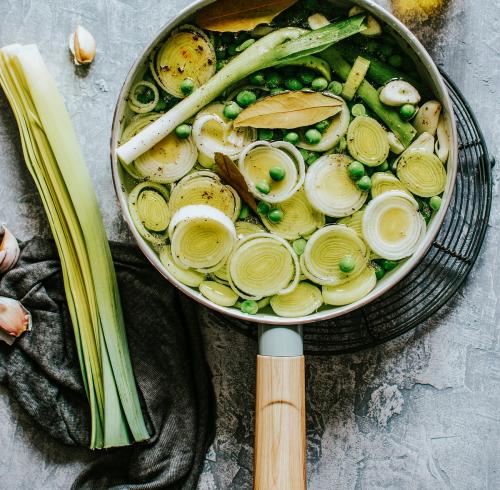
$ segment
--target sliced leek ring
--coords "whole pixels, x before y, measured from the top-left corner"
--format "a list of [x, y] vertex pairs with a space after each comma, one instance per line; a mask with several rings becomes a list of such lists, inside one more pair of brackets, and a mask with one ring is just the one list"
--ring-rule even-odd
[[350, 113], [347, 104], [343, 99], [332, 94], [331, 96], [339, 99], [342, 103], [341, 111], [330, 119], [330, 124], [323, 134], [319, 143], [313, 145], [305, 142], [300, 142], [297, 146], [306, 150], [322, 152], [327, 151], [335, 147], [339, 141], [347, 132], [350, 120]]
[[[282, 202], [288, 199], [301, 188], [304, 182], [305, 174], [305, 167], [304, 160], [301, 154], [294, 145], [287, 142], [279, 141], [271, 143], [264, 141], [256, 141], [246, 147], [239, 157], [239, 168], [245, 179], [250, 191], [260, 200], [270, 203], [277, 203]], [[278, 182], [271, 181], [269, 174], [270, 168], [279, 166], [285, 170], [285, 178]], [[259, 191], [255, 186], [262, 181], [268, 181], [271, 185], [271, 189], [269, 193], [265, 194]]]
[[170, 245], [163, 245], [159, 251], [159, 257], [161, 262], [168, 272], [181, 283], [191, 287], [198, 288], [201, 283], [205, 280], [206, 275], [194, 270], [181, 267], [173, 261]]
[[238, 241], [234, 250], [228, 261], [229, 279], [230, 285], [237, 294], [246, 299], [258, 300], [264, 297], [288, 293], [294, 290], [298, 284], [300, 269], [297, 257], [289, 243], [277, 236], [266, 233], [258, 233], [248, 236]]
[[347, 134], [347, 143], [349, 152], [353, 158], [369, 166], [375, 166], [379, 165], [385, 161], [389, 153], [389, 142], [387, 133], [383, 128], [378, 121], [368, 116], [358, 116], [350, 123]]
[[130, 193], [128, 199], [128, 205], [131, 217], [137, 229], [141, 236], [154, 245], [160, 245], [164, 243], [168, 235], [168, 228], [171, 216], [169, 208], [169, 192], [164, 186], [151, 182], [144, 182], [137, 185]]
[[414, 194], [421, 197], [431, 197], [441, 194], [444, 190], [446, 185], [447, 177], [445, 168], [442, 162], [435, 154], [420, 150], [407, 150], [401, 156], [398, 161], [397, 168], [397, 174], [399, 179], [408, 190]]
[[265, 215], [261, 216], [263, 223], [269, 231], [287, 240], [293, 240], [303, 236], [307, 236], [313, 233], [317, 229], [325, 225], [325, 216], [313, 208], [310, 204], [302, 188], [289, 199], [280, 203], [278, 207], [283, 211], [283, 218], [279, 223], [275, 223], [269, 220]]
[[[159, 91], [157, 87], [152, 83], [148, 81], [142, 80], [133, 85], [129, 93], [128, 102], [129, 108], [134, 112], [142, 114], [149, 112], [153, 110], [157, 104], [159, 100]], [[153, 92], [154, 96], [153, 100], [148, 103], [143, 103], [138, 100], [137, 95], [138, 89], [142, 88], [140, 87], [145, 87]]]
[[240, 239], [252, 234], [263, 232], [266, 231], [261, 226], [257, 224], [250, 221], [238, 221], [235, 223], [235, 227], [238, 239]]
[[184, 25], [175, 30], [160, 48], [153, 55], [150, 61], [150, 69], [157, 83], [166, 91], [176, 97], [181, 98], [185, 96], [180, 87], [183, 81], [188, 78], [194, 82], [195, 89], [204, 84], [216, 73], [216, 57], [214, 48], [208, 36], [200, 29], [191, 25]]
[[373, 198], [374, 198], [383, 193], [392, 190], [397, 190], [405, 192], [408, 192], [405, 187], [398, 178], [395, 177], [392, 173], [388, 172], [375, 172], [371, 177], [372, 186], [371, 189], [371, 194]]
[[340, 285], [334, 286], [323, 286], [322, 291], [323, 299], [326, 304], [336, 306], [343, 306], [354, 302], [362, 298], [372, 291], [376, 285], [377, 281], [375, 272], [372, 267], [366, 267], [359, 276], [353, 279]]
[[370, 248], [381, 257], [390, 260], [398, 260], [409, 256], [413, 254], [424, 236], [426, 229], [425, 221], [418, 211], [418, 203], [408, 193], [396, 190], [391, 190], [381, 194], [369, 202], [364, 212], [362, 224], [363, 235]]
[[[310, 280], [320, 285], [338, 285], [348, 281], [360, 274], [367, 266], [369, 250], [364, 242], [355, 231], [343, 225], [329, 225], [315, 232], [307, 242], [304, 252], [300, 257], [300, 261], [303, 274]], [[355, 267], [351, 273], [345, 273], [340, 270], [340, 262], [347, 254], [354, 259]]]
[[221, 268], [231, 253], [236, 239], [236, 233], [233, 222], [221, 211], [213, 207], [205, 205], [188, 205], [177, 211], [173, 216], [169, 226], [168, 233], [170, 238], [172, 255], [173, 260], [179, 267], [192, 268], [204, 273], [212, 272]]
[[224, 284], [229, 284], [229, 277], [227, 267], [227, 263], [225, 263], [222, 267], [213, 272], [213, 279], [218, 282]]
[[353, 214], [346, 217], [342, 218], [337, 221], [337, 224], [346, 226], [352, 229], [357, 233], [359, 237], [363, 238], [362, 229], [362, 219], [364, 212], [364, 207], [362, 209], [353, 213]]
[[214, 281], [205, 280], [199, 285], [199, 289], [202, 295], [214, 303], [218, 305], [226, 307], [230, 307], [234, 305], [238, 300], [238, 296], [231, 288], [227, 286]]
[[308, 315], [314, 312], [323, 304], [323, 300], [321, 292], [319, 288], [307, 282], [300, 282], [297, 286], [294, 291], [283, 295], [275, 295], [270, 300], [271, 307], [278, 316], [292, 318], [304, 316]]
[[368, 194], [360, 190], [350, 178], [348, 174], [348, 166], [353, 160], [346, 155], [338, 154], [330, 154], [322, 157], [309, 167], [306, 177], [304, 187], [308, 199], [313, 208], [326, 215], [332, 217], [345, 217], [360, 209], [366, 201]]
[[256, 139], [256, 130], [250, 127], [234, 128], [232, 122], [225, 117], [223, 113], [224, 107], [223, 103], [215, 102], [207, 106], [198, 113], [193, 124], [193, 138], [199, 152], [199, 161], [202, 166], [210, 168], [214, 163], [214, 155], [218, 152], [226, 155], [233, 160], [237, 159], [243, 149]]
[[237, 220], [241, 206], [241, 199], [235, 190], [230, 186], [223, 184], [218, 175], [210, 171], [204, 170], [189, 174], [173, 186], [170, 198], [170, 207], [172, 215], [184, 206], [189, 205], [205, 204], [214, 207], [221, 211], [233, 221]]

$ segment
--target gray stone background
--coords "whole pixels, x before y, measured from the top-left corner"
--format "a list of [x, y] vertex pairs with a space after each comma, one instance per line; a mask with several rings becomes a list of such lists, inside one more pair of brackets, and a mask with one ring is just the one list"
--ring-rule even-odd
[[[464, 289], [430, 321], [405, 336], [380, 347], [353, 355], [332, 358], [308, 359], [307, 385], [308, 409], [308, 480], [310, 489], [500, 489], [500, 357], [498, 292], [500, 288], [500, 261], [498, 251], [500, 202], [495, 198], [485, 247]], [[112, 239], [131, 240], [119, 212], [112, 187], [108, 156], [108, 142], [115, 100], [128, 68], [155, 32], [189, 0], [47, 0], [0, 0], [0, 44], [36, 42], [59, 84], [80, 137], [95, 184], [109, 235]], [[500, 5], [498, 0], [452, 0], [444, 16], [416, 28], [419, 37], [467, 96], [481, 123], [493, 155], [500, 156]], [[213, 373], [219, 412], [216, 441], [209, 453], [199, 489], [245, 489], [251, 486], [255, 342], [207, 321], [205, 328], [207, 351]], [[91, 456], [84, 450], [69, 457], [64, 447], [49, 439], [34, 426], [4, 389], [0, 389], [0, 489], [67, 489], [79, 470]], [[16, 129], [4, 99], [0, 95], [0, 217], [21, 239], [50, 234], [38, 197], [21, 158]], [[87, 27], [97, 39], [98, 55], [88, 74], [72, 67], [67, 50], [67, 36], [78, 22]], [[494, 193], [498, 195], [498, 177], [495, 173]]]

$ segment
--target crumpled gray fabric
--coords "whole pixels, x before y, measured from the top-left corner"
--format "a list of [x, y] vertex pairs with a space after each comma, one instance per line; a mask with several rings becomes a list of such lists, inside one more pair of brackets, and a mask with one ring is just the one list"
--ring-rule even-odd
[[[111, 244], [122, 300], [132, 362], [148, 427], [152, 436], [149, 441], [123, 448], [103, 450], [75, 481], [73, 488], [192, 489], [196, 487], [203, 465], [206, 450], [213, 438], [215, 421], [214, 398], [210, 372], [205, 359], [197, 313], [198, 305], [182, 296], [152, 268], [134, 247], [120, 244]], [[0, 342], [0, 383], [8, 387], [10, 393], [44, 431], [69, 446], [88, 446], [90, 422], [89, 409], [82, 382], [71, 322], [67, 310], [58, 257], [53, 241], [34, 239], [23, 244], [20, 261], [16, 267], [0, 279], [0, 295], [19, 299], [32, 314], [34, 330], [22, 336], [12, 347]]]

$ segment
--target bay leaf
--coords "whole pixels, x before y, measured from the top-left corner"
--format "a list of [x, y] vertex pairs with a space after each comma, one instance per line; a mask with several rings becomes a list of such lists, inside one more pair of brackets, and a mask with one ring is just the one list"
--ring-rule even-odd
[[234, 127], [272, 128], [288, 129], [309, 126], [338, 114], [342, 109], [342, 101], [337, 97], [327, 93], [307, 91], [290, 91], [266, 97], [243, 110], [234, 121]]
[[196, 15], [196, 24], [203, 29], [220, 32], [229, 32], [248, 31], [260, 24], [270, 23], [277, 15], [298, 1], [296, 0], [248, 0], [244, 1], [234, 0], [219, 0], [200, 10]]
[[227, 156], [221, 153], [215, 153], [215, 161], [217, 165], [217, 172], [224, 182], [234, 188], [244, 202], [258, 215], [257, 210], [257, 204], [253, 195], [249, 190], [244, 177], [234, 162]]

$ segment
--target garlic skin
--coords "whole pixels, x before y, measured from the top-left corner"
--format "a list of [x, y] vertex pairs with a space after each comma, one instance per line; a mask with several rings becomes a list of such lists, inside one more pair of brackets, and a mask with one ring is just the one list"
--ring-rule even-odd
[[17, 262], [19, 258], [20, 253], [19, 244], [14, 236], [7, 228], [0, 224], [0, 274], [3, 274], [10, 270]]
[[96, 43], [94, 38], [90, 32], [81, 26], [79, 24], [69, 38], [69, 48], [74, 58], [75, 65], [90, 64], [94, 59], [96, 52]]
[[20, 302], [11, 298], [4, 297], [0, 297], [0, 339], [5, 341], [10, 344], [24, 332], [31, 329], [31, 315], [23, 306]]

